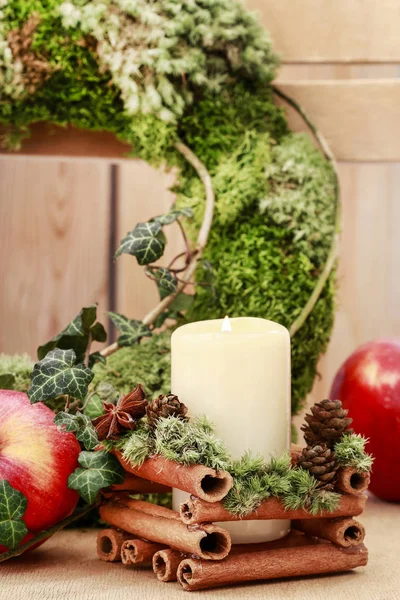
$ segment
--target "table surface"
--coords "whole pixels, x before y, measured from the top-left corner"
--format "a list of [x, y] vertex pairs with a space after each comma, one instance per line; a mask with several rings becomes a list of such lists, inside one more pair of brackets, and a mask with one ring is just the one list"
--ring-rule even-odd
[[[0, 598], [6, 600], [170, 600], [189, 597], [176, 582], [164, 584], [157, 582], [151, 570], [135, 570], [126, 568], [120, 563], [104, 563], [97, 559], [95, 550], [96, 530], [69, 530], [58, 533], [40, 548], [29, 554], [0, 565]], [[370, 555], [368, 565], [353, 572], [335, 575], [256, 583], [237, 587], [230, 587], [193, 593], [196, 600], [238, 598], [242, 600], [255, 599], [288, 600], [400, 600], [400, 504], [384, 503], [371, 496], [361, 519], [367, 530], [366, 542]]]

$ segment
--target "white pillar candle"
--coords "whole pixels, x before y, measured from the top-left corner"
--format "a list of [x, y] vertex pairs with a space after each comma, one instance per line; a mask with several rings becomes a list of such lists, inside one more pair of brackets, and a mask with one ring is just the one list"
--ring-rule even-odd
[[[173, 333], [171, 342], [172, 360], [172, 376], [171, 389], [188, 408], [191, 416], [204, 414], [214, 423], [216, 435], [223, 440], [233, 459], [239, 459], [248, 449], [253, 454], [262, 454], [266, 461], [281, 455], [290, 449], [290, 339], [288, 330], [277, 323], [259, 318], [224, 319], [190, 323], [179, 328]], [[267, 541], [283, 537], [290, 529], [290, 521], [285, 520], [249, 521], [222, 524], [230, 532], [234, 543], [250, 543]], [[173, 508], [179, 510], [180, 503], [187, 499], [187, 493], [177, 490], [173, 490]]]

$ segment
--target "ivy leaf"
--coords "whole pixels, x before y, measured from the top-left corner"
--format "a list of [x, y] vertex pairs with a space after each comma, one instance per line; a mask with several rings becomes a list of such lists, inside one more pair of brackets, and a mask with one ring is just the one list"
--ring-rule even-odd
[[68, 477], [68, 488], [77, 490], [80, 495], [86, 502], [90, 504], [94, 503], [100, 490], [115, 483], [121, 483], [124, 479], [124, 470], [116, 458], [112, 455], [104, 451], [92, 452], [82, 451], [79, 456], [78, 461], [82, 468], [78, 468]]
[[55, 417], [54, 422], [56, 426], [65, 431], [74, 433], [78, 441], [82, 442], [86, 450], [93, 450], [99, 443], [97, 434], [90, 418], [86, 415], [79, 413], [74, 415], [66, 412], [59, 412]]
[[10, 550], [16, 548], [28, 532], [27, 528], [23, 520], [22, 520], [26, 510], [28, 501], [26, 497], [19, 491], [15, 489], [9, 484], [7, 480], [0, 480], [0, 543]]
[[31, 375], [31, 385], [28, 391], [28, 395], [32, 404], [38, 402], [56, 398], [61, 395], [66, 394], [70, 395], [78, 399], [83, 399], [87, 393], [88, 386], [95, 374], [83, 364], [75, 364], [76, 360], [76, 356], [74, 350], [62, 350], [57, 348], [49, 352], [40, 362], [36, 363]]
[[107, 337], [104, 327], [99, 323], [95, 323], [97, 316], [97, 305], [94, 304], [88, 307], [84, 307], [68, 326], [58, 334], [51, 340], [38, 348], [38, 357], [40, 361], [51, 351], [56, 348], [65, 349], [74, 349], [79, 362], [83, 361], [84, 356], [89, 342], [89, 334], [93, 341], [105, 342]]
[[91, 353], [89, 357], [89, 367], [91, 370], [96, 362], [100, 362], [103, 364], [107, 363], [106, 362], [106, 358], [99, 352], [93, 352], [95, 353]]
[[114, 403], [118, 399], [119, 393], [117, 389], [110, 383], [106, 381], [102, 381], [97, 385], [96, 392], [102, 402]]
[[85, 407], [83, 411], [84, 415], [85, 415], [91, 419], [93, 419], [105, 413], [104, 409], [103, 402], [97, 394], [93, 394], [90, 398]]
[[96, 322], [90, 329], [91, 337], [93, 341], [97, 341], [102, 343], [106, 341], [107, 339], [107, 334], [103, 326], [100, 322]]
[[7, 390], [12, 390], [14, 389], [15, 381], [15, 377], [13, 374], [9, 373], [5, 373], [0, 375], [0, 389]]
[[133, 231], [129, 232], [122, 240], [115, 254], [115, 259], [124, 253], [132, 255], [136, 257], [139, 265], [146, 265], [157, 260], [163, 255], [165, 247], [165, 237], [162, 231], [162, 225], [157, 221], [142, 223], [138, 223]]
[[91, 420], [105, 413], [103, 402], [111, 403], [115, 403], [118, 398], [119, 394], [118, 390], [110, 383], [106, 381], [101, 381], [98, 385], [96, 389], [94, 394], [92, 394], [83, 411]]
[[151, 337], [152, 334], [149, 328], [141, 321], [135, 320], [131, 320], [120, 314], [113, 312], [108, 312], [109, 317], [117, 329], [121, 334], [117, 341], [119, 346], [131, 346], [137, 343], [142, 337]]
[[180, 292], [182, 293], [178, 294], [169, 307], [171, 312], [175, 313], [179, 313], [183, 311], [190, 310], [194, 304], [194, 300], [195, 296]]
[[155, 279], [159, 290], [160, 298], [162, 299], [166, 297], [172, 293], [176, 293], [178, 282], [175, 276], [167, 269], [163, 267], [160, 267], [156, 270], [151, 272], [151, 277]]
[[162, 225], [168, 225], [172, 223], [182, 216], [189, 218], [193, 218], [193, 211], [190, 207], [186, 207], [178, 210], [173, 210], [168, 213], [154, 218], [153, 221], [160, 223]]

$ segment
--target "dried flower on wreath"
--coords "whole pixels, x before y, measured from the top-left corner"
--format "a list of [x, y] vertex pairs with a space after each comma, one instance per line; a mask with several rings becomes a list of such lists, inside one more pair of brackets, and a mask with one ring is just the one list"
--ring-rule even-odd
[[37, 27], [40, 21], [40, 16], [38, 12], [33, 12], [21, 28], [10, 31], [8, 35], [8, 43], [15, 61], [19, 62], [22, 67], [22, 80], [28, 94], [34, 94], [39, 87], [50, 77], [54, 69], [45, 59], [32, 49], [33, 38]]
[[147, 403], [144, 390], [141, 384], [138, 384], [136, 388], [128, 394], [120, 397], [116, 404], [104, 403], [105, 414], [100, 416], [93, 420], [93, 424], [97, 432], [99, 440], [110, 439], [116, 439], [123, 429], [134, 430], [139, 419], [145, 415]]
[[185, 420], [188, 418], [186, 416], [188, 409], [185, 404], [181, 403], [176, 395], [172, 394], [161, 395], [146, 406], [146, 412], [149, 425], [153, 429], [155, 428], [159, 419], [165, 417], [178, 417]]

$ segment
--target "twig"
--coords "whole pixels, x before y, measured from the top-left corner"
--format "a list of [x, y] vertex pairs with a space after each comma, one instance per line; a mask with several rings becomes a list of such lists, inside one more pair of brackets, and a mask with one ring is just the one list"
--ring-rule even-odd
[[300, 314], [291, 325], [289, 329], [292, 338], [305, 322], [315, 306], [334, 267], [338, 254], [340, 237], [341, 215], [340, 187], [338, 178], [336, 161], [327, 141], [311, 121], [307, 115], [297, 102], [283, 92], [278, 87], [273, 86], [274, 93], [281, 98], [291, 106], [299, 113], [317, 141], [325, 156], [332, 164], [334, 170], [335, 180], [335, 207], [336, 211], [335, 220], [335, 230], [330, 250], [327, 257], [325, 265], [308, 300], [302, 309]]
[[68, 394], [63, 395], [63, 396], [65, 399], [65, 403], [64, 410], [65, 412], [69, 412], [70, 406], [70, 395]]
[[178, 254], [178, 255], [174, 257], [168, 265], [167, 268], [169, 270], [171, 270], [172, 265], [180, 258], [183, 256], [187, 256], [187, 252], [185, 251]]
[[90, 350], [92, 341], [92, 335], [90, 331], [89, 330], [88, 338], [87, 349], [86, 347], [85, 357], [84, 361], [86, 366], [89, 367], [90, 354]]
[[81, 407], [77, 407], [80, 412], [83, 412], [86, 408], [90, 400], [97, 392], [98, 391], [94, 390], [87, 395], [83, 405]]
[[[190, 149], [190, 148], [181, 142], [176, 142], [175, 147], [193, 167], [196, 171], [205, 188], [206, 200], [205, 209], [202, 223], [194, 250], [191, 252], [190, 259], [184, 274], [177, 287], [176, 291], [165, 298], [144, 317], [143, 322], [146, 325], [150, 325], [156, 320], [159, 315], [163, 313], [190, 282], [206, 245], [211, 227], [214, 211], [215, 197], [211, 177], [206, 167]], [[108, 357], [119, 349], [119, 344], [115, 342], [101, 351], [101, 356]]]
[[185, 231], [179, 219], [178, 218], [176, 222], [180, 230], [185, 244], [186, 252], [186, 259], [185, 261], [187, 265], [190, 261], [191, 255], [191, 251], [189, 242]]
[[41, 532], [29, 541], [6, 553], [0, 554], [0, 562], [3, 562], [11, 558], [19, 556], [32, 547], [41, 541], [45, 540], [52, 535], [91, 511], [98, 504], [93, 504], [85, 507], [81, 510], [72, 514], [72, 515], [66, 518], [47, 530]]

